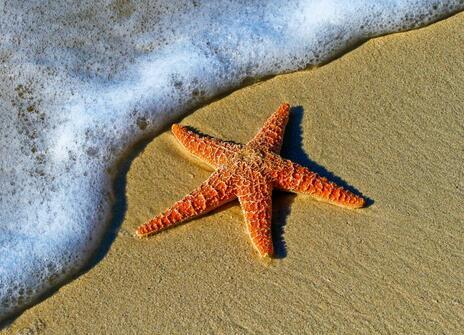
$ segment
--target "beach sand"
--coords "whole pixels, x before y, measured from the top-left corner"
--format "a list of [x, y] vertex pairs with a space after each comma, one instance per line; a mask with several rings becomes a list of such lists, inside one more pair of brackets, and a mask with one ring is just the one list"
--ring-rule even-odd
[[314, 201], [308, 196], [276, 193], [273, 202], [274, 237], [278, 256], [268, 267], [260, 261], [247, 236], [240, 206], [235, 202], [208, 215], [145, 240], [133, 238], [135, 227], [181, 198], [208, 176], [211, 170], [183, 150], [168, 130], [158, 136], [133, 160], [127, 175], [125, 196], [118, 200], [118, 206], [127, 207], [117, 235], [104, 256], [86, 272], [22, 314], [2, 331], [11, 334], [129, 334], [220, 333], [282, 334], [295, 333], [334, 333], [361, 334], [384, 333], [456, 334], [464, 329], [464, 225], [464, 164], [464, 17], [463, 13], [422, 29], [373, 39], [330, 63], [315, 69], [276, 77], [241, 89], [196, 111], [179, 122], [195, 127], [204, 133], [244, 143], [250, 139], [281, 102], [287, 101], [294, 107], [284, 144], [283, 156], [315, 169], [335, 181], [351, 186], [373, 201], [369, 208], [350, 210]]

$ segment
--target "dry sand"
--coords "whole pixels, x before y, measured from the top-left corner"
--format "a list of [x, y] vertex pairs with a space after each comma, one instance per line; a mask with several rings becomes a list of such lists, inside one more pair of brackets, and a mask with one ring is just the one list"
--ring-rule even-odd
[[464, 140], [464, 13], [420, 30], [374, 39], [331, 63], [316, 69], [277, 77], [240, 90], [195, 112], [180, 122], [212, 135], [241, 142], [247, 141], [283, 100], [296, 106], [289, 125], [283, 155], [353, 186], [375, 202], [369, 208], [349, 210], [313, 201], [307, 196], [277, 193], [274, 198], [275, 241], [280, 257], [267, 267], [260, 262], [246, 235], [241, 211], [237, 203], [147, 240], [137, 240], [132, 235], [136, 226], [168, 206], [204, 180], [211, 173], [179, 147], [171, 133], [166, 132], [154, 139], [133, 162], [127, 176], [126, 194], [127, 210], [118, 234], [105, 257], [87, 272], [20, 316], [4, 332], [15, 334], [92, 334], [219, 333], [331, 333], [366, 334], [379, 333], [456, 334], [464, 329], [463, 250]]

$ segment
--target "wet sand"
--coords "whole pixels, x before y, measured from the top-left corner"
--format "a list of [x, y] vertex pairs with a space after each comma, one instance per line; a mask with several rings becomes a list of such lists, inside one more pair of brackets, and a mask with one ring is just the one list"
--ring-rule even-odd
[[349, 210], [314, 201], [309, 196], [275, 193], [273, 205], [274, 238], [278, 257], [268, 267], [261, 262], [247, 236], [240, 207], [236, 201], [208, 215], [145, 240], [133, 238], [134, 228], [179, 199], [209, 176], [211, 170], [183, 150], [168, 130], [157, 137], [132, 161], [125, 185], [125, 196], [119, 200], [127, 209], [116, 236], [105, 256], [88, 271], [21, 315], [2, 331], [13, 334], [31, 334], [276, 333], [336, 333], [361, 334], [384, 333], [458, 334], [464, 327], [463, 258], [464, 178], [463, 154], [464, 146], [464, 13], [422, 29], [373, 39], [329, 64], [315, 69], [277, 77], [239, 90], [194, 112], [180, 122], [208, 134], [244, 143], [251, 138], [270, 114], [285, 100], [294, 106], [281, 155], [318, 171], [332, 180], [356, 189], [371, 200], [371, 206], [358, 210]]

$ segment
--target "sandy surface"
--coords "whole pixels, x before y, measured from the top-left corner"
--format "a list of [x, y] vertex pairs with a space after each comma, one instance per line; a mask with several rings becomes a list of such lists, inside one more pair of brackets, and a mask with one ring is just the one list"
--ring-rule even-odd
[[456, 334], [464, 328], [463, 258], [464, 134], [464, 13], [420, 30], [375, 39], [325, 66], [316, 69], [278, 77], [240, 90], [195, 112], [180, 122], [212, 135], [241, 142], [247, 141], [283, 100], [295, 106], [288, 129], [283, 155], [357, 189], [374, 201], [370, 208], [349, 210], [313, 201], [307, 196], [278, 193], [274, 197], [275, 244], [280, 258], [267, 267], [260, 261], [247, 237], [240, 208], [234, 203], [209, 215], [146, 240], [135, 239], [132, 235], [135, 227], [174, 202], [204, 180], [210, 173], [206, 167], [183, 151], [169, 131], [155, 138], [133, 161], [127, 176], [126, 197], [119, 200], [128, 207], [120, 229], [105, 257], [88, 271], [39, 304], [26, 311], [3, 331], [12, 334], [90, 334], [217, 333], [401, 333]]

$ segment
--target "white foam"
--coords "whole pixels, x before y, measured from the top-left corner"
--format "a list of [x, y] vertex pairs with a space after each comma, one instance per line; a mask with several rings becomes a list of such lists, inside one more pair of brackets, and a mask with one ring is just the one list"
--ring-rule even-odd
[[114, 1], [72, 1], [56, 3], [18, 0], [0, 4], [0, 40], [0, 223], [0, 320], [30, 304], [37, 296], [58, 283], [81, 267], [98, 245], [111, 213], [111, 170], [124, 151], [145, 134], [154, 134], [182, 113], [225, 90], [236, 88], [246, 79], [296, 70], [326, 61], [360, 40], [373, 36], [420, 26], [464, 8], [464, 1], [401, 0], [379, 1], [372, 0], [242, 1]]

